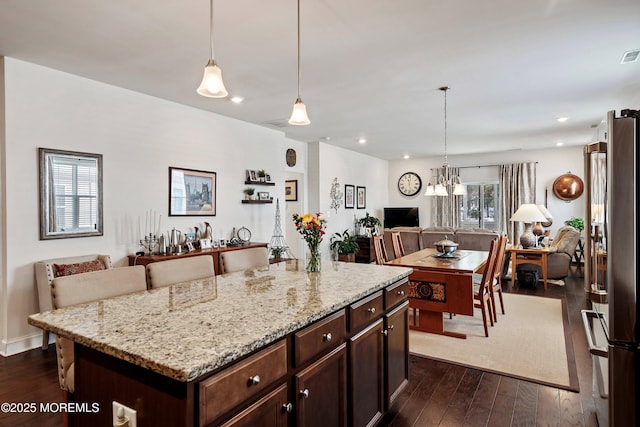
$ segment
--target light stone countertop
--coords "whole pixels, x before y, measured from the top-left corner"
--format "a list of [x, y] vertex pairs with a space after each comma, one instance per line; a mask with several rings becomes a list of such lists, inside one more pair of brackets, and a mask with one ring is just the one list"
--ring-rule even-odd
[[258, 269], [221, 275], [208, 279], [166, 287], [32, 315], [28, 319], [29, 324], [48, 330], [86, 346], [182, 382], [191, 381], [271, 343], [392, 283], [409, 275], [412, 269], [408, 268], [324, 261], [320, 273], [306, 273], [302, 261], [293, 260]]

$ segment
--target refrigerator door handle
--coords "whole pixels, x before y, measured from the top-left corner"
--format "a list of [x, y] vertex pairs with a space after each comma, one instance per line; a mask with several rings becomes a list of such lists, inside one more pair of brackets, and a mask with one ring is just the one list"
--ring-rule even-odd
[[593, 310], [582, 310], [581, 312], [583, 320], [583, 324], [586, 336], [588, 343], [590, 353], [596, 356], [608, 358], [608, 348], [604, 347], [596, 346], [595, 343], [593, 332], [591, 325], [590, 318], [598, 318], [599, 321], [604, 315]]

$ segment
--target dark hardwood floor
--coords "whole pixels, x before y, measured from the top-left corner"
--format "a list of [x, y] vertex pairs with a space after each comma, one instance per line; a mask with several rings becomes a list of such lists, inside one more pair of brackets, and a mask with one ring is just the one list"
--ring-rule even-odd
[[541, 284], [535, 289], [516, 288], [510, 290], [510, 282], [503, 283], [503, 291], [547, 297], [566, 299], [580, 387], [580, 394], [520, 380], [414, 356], [410, 357], [411, 367], [409, 384], [380, 425], [399, 427], [410, 426], [566, 426], [597, 426], [597, 421], [593, 412], [591, 359], [583, 329], [580, 311], [587, 308], [581, 268], [572, 265], [571, 273], [565, 280], [565, 286], [548, 285], [546, 292]]
[[[509, 289], [508, 282], [504, 287], [505, 292], [523, 293], [554, 298], [565, 298], [568, 305], [572, 336], [579, 379], [580, 394], [449, 364], [411, 356], [410, 383], [382, 422], [381, 426], [597, 426], [591, 398], [591, 361], [581, 323], [580, 310], [587, 307], [583, 289], [583, 280], [574, 266], [572, 271], [566, 279], [564, 287], [549, 285], [546, 292], [541, 284], [535, 289]], [[62, 401], [62, 395], [58, 386], [55, 348], [52, 344], [46, 352], [36, 349], [10, 357], [0, 359], [0, 402], [50, 403]], [[38, 410], [34, 413], [0, 413], [0, 426], [63, 426], [63, 421], [61, 413], [43, 413]]]

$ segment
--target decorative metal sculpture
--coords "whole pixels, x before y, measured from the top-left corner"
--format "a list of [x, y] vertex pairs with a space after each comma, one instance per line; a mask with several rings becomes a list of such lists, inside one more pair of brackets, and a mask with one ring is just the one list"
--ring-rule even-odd
[[343, 194], [340, 189], [340, 185], [338, 182], [337, 176], [333, 181], [330, 194], [331, 202], [330, 209], [334, 209], [337, 213], [338, 208], [342, 205], [343, 201]]

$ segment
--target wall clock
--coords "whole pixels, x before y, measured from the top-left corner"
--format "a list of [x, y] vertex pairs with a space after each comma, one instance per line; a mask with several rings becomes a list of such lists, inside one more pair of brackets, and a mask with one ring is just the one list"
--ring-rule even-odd
[[406, 172], [399, 178], [398, 183], [398, 189], [400, 193], [406, 196], [413, 196], [419, 193], [421, 189], [422, 185], [421, 178], [416, 173], [412, 172]]

